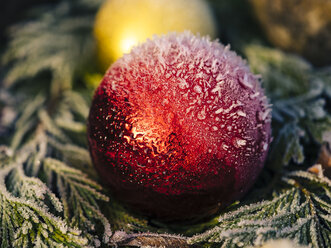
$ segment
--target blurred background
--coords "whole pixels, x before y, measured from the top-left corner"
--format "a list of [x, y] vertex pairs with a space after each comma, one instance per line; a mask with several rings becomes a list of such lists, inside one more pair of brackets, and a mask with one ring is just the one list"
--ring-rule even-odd
[[0, 14], [0, 44], [3, 45], [3, 43], [7, 40], [6, 37], [6, 31], [8, 27], [9, 26], [14, 23], [19, 21], [22, 20], [27, 17], [27, 11], [28, 9], [37, 5], [46, 4], [50, 4], [58, 2], [58, 0], [12, 0], [10, 1], [2, 1], [1, 5]]
[[[193, 31], [219, 38], [224, 44], [230, 44], [234, 50], [241, 51], [242, 45], [253, 41], [266, 45], [279, 47], [285, 51], [298, 54], [317, 66], [325, 66], [331, 63], [331, 0], [298, 0], [294, 1], [280, 0], [238, 0], [226, 1], [222, 0], [190, 1], [203, 3], [193, 3], [199, 6], [201, 11], [191, 14], [196, 16], [199, 27], [194, 26], [195, 24], [181, 12], [172, 12], [166, 7], [174, 4], [166, 4], [159, 0], [143, 1], [137, 5], [137, 1], [117, 1], [97, 1], [92, 2], [108, 2], [108, 6], [102, 5], [104, 15], [109, 16], [108, 21], [103, 17], [103, 22], [109, 22], [108, 26], [99, 20], [99, 29], [109, 29], [112, 33], [108, 38], [98, 30], [94, 32], [97, 40], [105, 42], [119, 42], [120, 37], [115, 37], [113, 32], [118, 32], [131, 22], [130, 18], [138, 22], [144, 18], [145, 22], [140, 26], [149, 37], [153, 33], [164, 33], [173, 29], [178, 30], [186, 26]], [[13, 0], [11, 1], [3, 1], [0, 13], [0, 31], [1, 47], [3, 47], [8, 37], [8, 27], [16, 22], [29, 21], [29, 18], [36, 15], [35, 6], [44, 6], [37, 11], [45, 11], [58, 3], [67, 1], [53, 0]], [[163, 29], [154, 25], [163, 18], [161, 14], [167, 14], [167, 20], [174, 22]], [[148, 2], [165, 4], [163, 9], [155, 10], [155, 6], [148, 7]], [[113, 47], [111, 53], [117, 53], [111, 56], [113, 60], [121, 55], [120, 48]], [[186, 11], [193, 9], [189, 1], [184, 1], [185, 8], [179, 7]], [[124, 48], [133, 45], [133, 39], [124, 41]], [[205, 2], [210, 8], [210, 13], [202, 13], [206, 10], [201, 8]], [[133, 11], [145, 13], [140, 15], [135, 15]], [[108, 58], [100, 58], [102, 64]], [[102, 19], [100, 12], [96, 18]], [[137, 37], [140, 42], [142, 37]], [[127, 8], [131, 4], [133, 8]], [[158, 20], [152, 19], [158, 16]], [[137, 34], [142, 31], [136, 30]], [[179, 25], [178, 20], [182, 21]]]

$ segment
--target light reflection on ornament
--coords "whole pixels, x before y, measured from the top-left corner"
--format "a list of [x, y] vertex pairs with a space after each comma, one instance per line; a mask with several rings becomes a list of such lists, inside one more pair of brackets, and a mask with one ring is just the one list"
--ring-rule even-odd
[[118, 51], [122, 54], [124, 54], [130, 52], [130, 51], [133, 46], [138, 44], [138, 39], [137, 41], [136, 37], [130, 36], [131, 37], [126, 37], [121, 40], [120, 47], [120, 51]]
[[169, 140], [167, 138], [175, 131], [166, 123], [165, 117], [159, 116], [154, 116], [147, 110], [145, 114], [147, 115], [143, 118], [129, 118], [130, 125], [127, 125], [126, 128], [128, 132], [128, 135], [124, 135], [124, 139], [125, 138], [129, 144], [141, 147], [147, 147], [151, 149], [153, 155], [157, 155], [156, 153], [160, 154], [162, 153], [166, 154], [168, 150], [168, 145]]

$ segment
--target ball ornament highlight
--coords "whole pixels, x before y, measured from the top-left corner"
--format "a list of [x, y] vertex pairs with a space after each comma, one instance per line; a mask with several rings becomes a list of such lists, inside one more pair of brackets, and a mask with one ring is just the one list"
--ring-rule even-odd
[[103, 181], [108, 184], [113, 195], [133, 209], [147, 215], [169, 221], [196, 218], [212, 214], [244, 195], [254, 183], [264, 165], [271, 138], [271, 111], [257, 76], [251, 73], [245, 61], [220, 43], [185, 32], [181, 34], [172, 33], [152, 39], [132, 49], [131, 53], [125, 55], [112, 64], [95, 93], [88, 120], [88, 141], [93, 162]]

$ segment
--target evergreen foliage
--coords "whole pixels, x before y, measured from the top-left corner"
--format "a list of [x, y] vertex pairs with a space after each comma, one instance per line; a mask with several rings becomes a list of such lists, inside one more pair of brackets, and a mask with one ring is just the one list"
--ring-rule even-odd
[[[264, 87], [273, 107], [273, 142], [265, 168], [253, 190], [241, 201], [226, 209], [215, 219], [197, 224], [165, 224], [134, 215], [113, 200], [109, 200], [106, 191], [97, 183], [98, 179], [94, 171], [87, 148], [85, 123], [88, 114], [91, 95], [91, 86], [102, 77], [96, 69], [92, 31], [94, 17], [101, 1], [78, 0], [64, 1], [32, 10], [29, 21], [10, 28], [10, 39], [1, 60], [0, 99], [0, 247], [83, 247], [88, 246], [185, 247], [243, 247], [260, 245], [272, 239], [288, 238], [313, 247], [331, 247], [331, 181], [321, 174], [317, 175], [305, 170], [316, 162], [319, 147], [325, 142], [331, 142], [331, 68], [316, 69], [300, 58], [275, 49], [242, 40], [235, 42], [255, 73], [261, 74]], [[229, 41], [239, 38], [229, 30], [223, 29]], [[213, 1], [215, 9], [225, 7]], [[234, 1], [232, 9], [237, 7], [239, 1]]]
[[281, 178], [280, 184], [283, 184], [280, 188], [273, 191], [271, 200], [265, 200], [252, 204], [243, 206], [235, 210], [220, 216], [219, 223], [216, 227], [201, 234], [191, 237], [189, 243], [204, 243], [206, 247], [247, 247], [253, 245], [260, 245], [270, 239], [275, 239], [288, 238], [293, 239], [302, 244], [309, 244], [313, 247], [326, 247], [330, 244], [331, 218], [330, 220], [331, 185], [331, 181], [324, 177], [319, 178], [308, 172], [298, 171], [288, 173]]
[[[11, 31], [12, 37], [2, 61], [7, 68], [2, 83], [2, 88], [11, 102], [3, 106], [13, 115], [12, 122], [5, 125], [1, 136], [6, 144], [2, 149], [4, 154], [1, 163], [1, 204], [2, 210], [1, 225], [5, 227], [0, 235], [4, 247], [31, 247], [54, 247], [58, 246], [75, 247], [99, 244], [101, 240], [108, 244], [111, 233], [109, 222], [100, 210], [99, 201], [108, 201], [108, 197], [100, 192], [101, 186], [87, 177], [82, 171], [90, 171], [92, 167], [86, 145], [85, 122], [89, 108], [86, 99], [79, 93], [71, 90], [74, 79], [83, 68], [83, 62], [91, 59], [93, 52], [93, 39], [89, 34], [97, 6], [92, 6], [86, 1], [74, 1], [70, 3], [62, 0], [58, 5], [43, 9], [37, 19], [15, 27]], [[3, 121], [8, 117], [3, 116]]]

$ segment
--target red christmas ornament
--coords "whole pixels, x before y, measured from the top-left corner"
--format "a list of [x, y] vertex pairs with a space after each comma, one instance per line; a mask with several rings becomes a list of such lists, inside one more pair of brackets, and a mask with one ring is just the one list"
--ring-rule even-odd
[[270, 109], [257, 77], [251, 73], [244, 60], [218, 42], [212, 42], [207, 38], [196, 37], [189, 33], [177, 34], [172, 33], [161, 37], [156, 37], [137, 47], [114, 63], [107, 72], [95, 93], [88, 120], [88, 138], [91, 155], [95, 166], [104, 182], [108, 184], [114, 195], [132, 208], [153, 217], [169, 220], [187, 219], [210, 214], [240, 198], [252, 185], [263, 167], [270, 141]]

